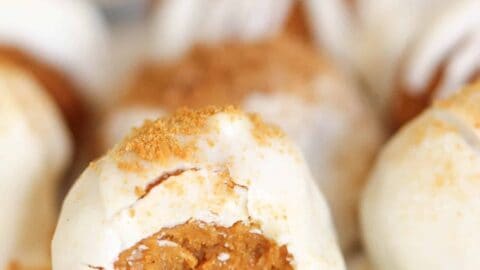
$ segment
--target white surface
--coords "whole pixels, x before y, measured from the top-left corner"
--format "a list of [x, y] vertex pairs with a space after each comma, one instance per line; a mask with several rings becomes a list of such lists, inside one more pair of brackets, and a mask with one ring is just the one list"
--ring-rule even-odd
[[415, 46], [407, 64], [407, 71], [404, 78], [411, 91], [417, 91], [412, 94], [421, 94], [421, 90], [426, 89], [434, 74], [438, 68], [442, 63], [446, 65], [446, 73], [438, 88], [437, 96], [446, 98], [450, 93], [459, 89], [474, 75], [476, 71], [480, 71], [480, 16], [478, 16], [478, 10], [480, 10], [480, 1], [459, 1], [451, 5], [439, 15], [435, 21], [429, 25], [423, 36]]
[[329, 53], [330, 56], [335, 59], [347, 69], [351, 70], [351, 62], [354, 55], [351, 47], [354, 42], [353, 38], [354, 30], [353, 26], [354, 22], [346, 0], [305, 0], [303, 2], [306, 11], [307, 21], [319, 48]]
[[382, 140], [382, 136], [378, 124], [369, 110], [363, 106], [366, 105], [352, 86], [346, 83], [347, 79], [327, 73], [319, 77], [313, 83], [313, 98], [309, 99], [279, 91], [268, 94], [254, 93], [244, 101], [242, 106], [245, 110], [259, 113], [265, 119], [280, 126], [299, 146], [305, 156], [314, 177], [318, 185], [324, 193], [331, 208], [338, 234], [340, 244], [344, 250], [350, 249], [358, 239], [357, 209], [359, 195], [364, 183], [371, 162]]

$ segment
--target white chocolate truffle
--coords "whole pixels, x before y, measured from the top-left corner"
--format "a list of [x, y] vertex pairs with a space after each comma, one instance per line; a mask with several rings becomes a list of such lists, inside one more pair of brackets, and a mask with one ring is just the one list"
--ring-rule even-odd
[[125, 135], [125, 131], [142, 122], [146, 116], [154, 117], [163, 115], [183, 106], [200, 107], [212, 104], [219, 105], [233, 104], [247, 111], [259, 113], [263, 118], [281, 127], [299, 145], [305, 156], [315, 179], [325, 194], [331, 207], [342, 248], [349, 249], [358, 239], [357, 209], [358, 197], [371, 162], [382, 140], [380, 128], [376, 120], [351, 82], [325, 59], [320, 56], [310, 48], [295, 40], [287, 37], [244, 45], [238, 43], [209, 48], [198, 48], [174, 64], [166, 66], [156, 65], [146, 67], [135, 80], [123, 102], [113, 109], [106, 120], [103, 138], [107, 145], [111, 145]]
[[69, 162], [71, 153], [71, 145], [69, 136], [61, 115], [55, 104], [44, 90], [25, 72], [0, 61], [0, 189], [3, 193], [0, 197], [0, 218], [1, 222], [0, 231], [0, 269], [9, 269], [14, 266], [32, 269], [45, 269], [50, 266], [50, 243], [55, 224], [57, 211], [56, 202], [57, 198], [56, 189], [58, 182]]
[[0, 44], [19, 48], [64, 72], [76, 82], [83, 92], [82, 94], [86, 100], [92, 104], [96, 105], [108, 99], [108, 93], [103, 88], [106, 82], [107, 70], [106, 57], [108, 43], [106, 30], [102, 19], [93, 6], [87, 1], [75, 1], [53, 0], [38, 1], [34, 0], [18, 0], [12, 1], [0, 0]]
[[455, 95], [451, 98], [436, 104], [401, 130], [389, 143], [383, 151], [370, 178], [361, 203], [361, 219], [366, 247], [374, 267], [378, 270], [406, 269], [441, 270], [453, 269], [472, 270], [480, 268], [480, 232], [478, 228], [480, 221], [480, 124], [480, 85], [476, 84]]
[[[259, 224], [258, 230], [251, 232], [262, 234], [280, 245], [285, 245], [291, 255], [290, 262], [295, 269], [324, 269], [328, 270], [345, 269], [336, 241], [327, 206], [315, 184], [301, 155], [294, 145], [276, 128], [265, 124], [255, 115], [247, 115], [231, 107], [223, 108], [210, 107], [198, 111], [180, 110], [171, 117], [146, 123], [117, 145], [103, 157], [89, 166], [73, 187], [65, 200], [53, 242], [53, 270], [68, 269], [77, 270], [95, 267], [107, 270], [116, 269], [114, 265], [122, 252], [163, 229], [178, 226], [193, 220], [215, 225], [229, 227], [238, 222]], [[174, 246], [182, 244], [158, 239], [158, 246]], [[218, 254], [219, 260], [227, 260], [228, 255]], [[139, 253], [146, 248], [139, 245]]]

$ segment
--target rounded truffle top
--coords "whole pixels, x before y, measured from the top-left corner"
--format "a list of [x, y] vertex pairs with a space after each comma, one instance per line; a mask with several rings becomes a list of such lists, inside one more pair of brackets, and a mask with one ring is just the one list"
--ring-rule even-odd
[[[54, 220], [54, 189], [69, 163], [72, 152], [72, 147], [70, 137], [61, 115], [55, 103], [40, 85], [24, 70], [0, 60], [0, 189], [4, 194], [0, 199], [0, 219], [3, 223], [0, 227], [0, 238], [2, 242], [0, 249], [0, 269], [10, 269], [8, 265], [12, 267], [46, 267], [50, 266], [49, 248]], [[31, 221], [38, 222], [39, 226], [31, 226]]]
[[[239, 117], [244, 116], [242, 112], [232, 106], [224, 107], [209, 106], [202, 110], [195, 111], [187, 109], [179, 109], [173, 116], [153, 121], [148, 120], [139, 128], [134, 129], [132, 133], [122, 142], [117, 147], [115, 152], [120, 155], [128, 153], [133, 153], [143, 160], [158, 162], [164, 161], [173, 157], [178, 158], [187, 158], [192, 156], [196, 150], [195, 141], [185, 145], [183, 137], [193, 137], [206, 134], [219, 129], [218, 126], [209, 124], [210, 117], [222, 113], [228, 114], [232, 117]], [[258, 143], [267, 143], [271, 138], [284, 136], [284, 134], [279, 128], [265, 123], [256, 114], [249, 114], [248, 118], [252, 125], [251, 133]]]

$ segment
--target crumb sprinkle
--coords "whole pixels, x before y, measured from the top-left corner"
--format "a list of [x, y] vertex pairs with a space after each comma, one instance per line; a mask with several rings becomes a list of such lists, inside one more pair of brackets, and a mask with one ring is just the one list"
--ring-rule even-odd
[[149, 120], [145, 121], [142, 127], [134, 129], [130, 136], [125, 139], [116, 152], [121, 155], [127, 152], [133, 152], [141, 158], [148, 161], [166, 161], [174, 157], [181, 159], [187, 159], [196, 150], [194, 145], [182, 143], [178, 140], [178, 136], [192, 136], [201, 134], [208, 131], [207, 120], [210, 116], [221, 112], [238, 113], [238, 110], [231, 106], [221, 107], [210, 106], [200, 110], [191, 110], [186, 108], [182, 108], [176, 111], [172, 116], [153, 121]]
[[252, 124], [252, 135], [260, 145], [268, 143], [270, 138], [275, 137], [281, 137], [285, 135], [278, 127], [265, 123], [257, 114], [244, 114], [233, 106], [227, 106], [223, 107], [215, 106], [210, 106], [202, 109], [194, 110], [184, 108], [177, 110], [172, 116], [153, 121], [148, 119], [140, 128], [135, 128], [132, 132], [116, 149], [114, 153], [118, 160], [118, 168], [137, 171], [143, 168], [137, 161], [133, 162], [126, 162], [121, 157], [128, 153], [133, 153], [144, 160], [152, 162], [159, 162], [163, 163], [177, 159], [184, 160], [190, 159], [197, 150], [195, 136], [208, 133], [218, 127], [208, 125], [208, 119], [215, 114], [224, 113], [235, 115], [245, 115]]
[[268, 144], [271, 138], [277, 138], [284, 137], [285, 133], [279, 128], [277, 126], [265, 123], [261, 117], [257, 114], [251, 113], [250, 115], [249, 113], [249, 118], [253, 126], [252, 130], [252, 134], [255, 139], [256, 139], [258, 143], [263, 144]]

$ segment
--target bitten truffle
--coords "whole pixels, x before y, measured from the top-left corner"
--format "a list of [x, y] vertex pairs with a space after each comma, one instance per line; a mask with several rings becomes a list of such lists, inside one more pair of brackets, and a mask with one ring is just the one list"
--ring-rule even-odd
[[168, 118], [146, 122], [114, 147], [104, 156], [90, 165], [74, 185], [65, 200], [53, 242], [53, 270], [68, 269], [137, 269], [147, 267], [159, 269], [218, 269], [217, 265], [239, 269], [317, 269], [338, 270], [345, 268], [336, 242], [326, 203], [314, 182], [300, 152], [281, 130], [265, 123], [256, 115], [246, 114], [232, 107], [208, 107], [200, 110], [181, 109]]

